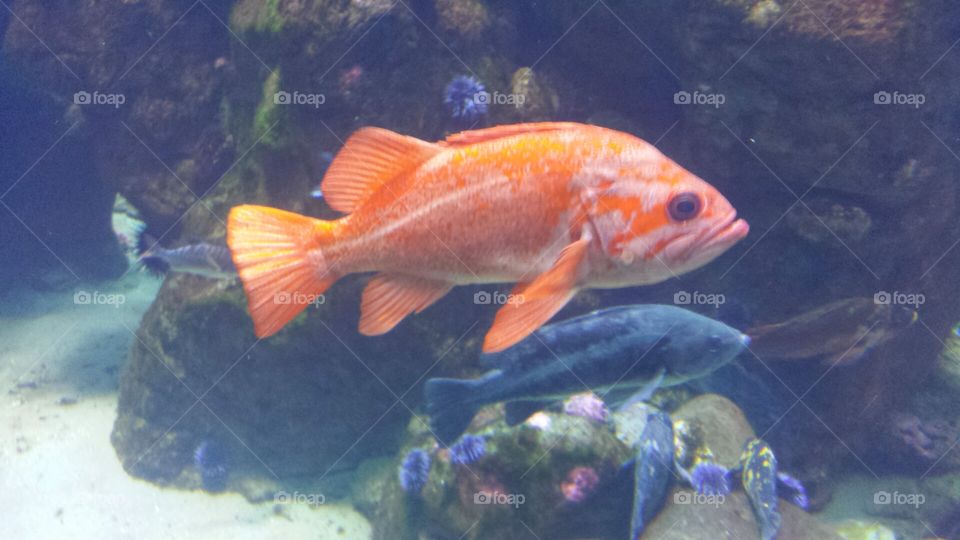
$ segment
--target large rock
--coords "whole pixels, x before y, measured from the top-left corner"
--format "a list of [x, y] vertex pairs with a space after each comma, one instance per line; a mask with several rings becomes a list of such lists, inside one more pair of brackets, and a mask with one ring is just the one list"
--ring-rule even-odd
[[158, 237], [179, 224], [180, 217], [212, 187], [233, 161], [233, 143], [220, 127], [220, 98], [232, 71], [229, 55], [229, 33], [220, 21], [227, 17], [230, 1], [203, 2], [146, 0], [120, 3], [85, 1], [66, 7], [57, 2], [16, 2], [17, 23], [10, 25], [3, 42], [6, 53], [55, 97], [69, 125], [76, 122], [76, 132], [92, 143], [89, 157], [97, 175], [136, 206]]

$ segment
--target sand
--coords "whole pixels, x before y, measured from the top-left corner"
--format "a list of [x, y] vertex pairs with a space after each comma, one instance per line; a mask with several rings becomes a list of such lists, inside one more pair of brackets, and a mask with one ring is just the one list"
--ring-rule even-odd
[[0, 297], [0, 388], [4, 400], [0, 412], [0, 506], [3, 514], [0, 537], [22, 539], [217, 539], [272, 538], [369, 539], [370, 525], [346, 503], [329, 502], [319, 506], [287, 504], [278, 515], [272, 503], [252, 504], [239, 495], [162, 488], [125, 474], [108, 439], [116, 413], [118, 376], [140, 319], [157, 292], [160, 281], [135, 271], [110, 284], [81, 284], [56, 292], [18, 291]]

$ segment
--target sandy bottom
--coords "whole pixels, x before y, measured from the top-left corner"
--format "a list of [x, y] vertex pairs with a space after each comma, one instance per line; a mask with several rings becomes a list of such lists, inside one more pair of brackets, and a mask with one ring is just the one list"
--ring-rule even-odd
[[348, 505], [327, 504], [322, 506], [286, 505], [281, 515], [274, 512], [273, 503], [253, 505], [238, 495], [164, 489], [126, 475], [108, 439], [116, 413], [118, 376], [142, 315], [156, 294], [160, 282], [141, 273], [132, 273], [115, 284], [79, 285], [67, 292], [20, 292], [0, 298], [0, 389], [3, 393], [3, 405], [0, 409], [0, 506], [3, 515], [0, 538], [83, 539], [278, 538], [369, 539], [370, 525]]

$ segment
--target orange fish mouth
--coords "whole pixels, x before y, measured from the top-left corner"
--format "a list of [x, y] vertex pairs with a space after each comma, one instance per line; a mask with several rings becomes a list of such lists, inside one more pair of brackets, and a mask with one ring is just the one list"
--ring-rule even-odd
[[700, 261], [707, 262], [725, 251], [748, 234], [749, 226], [745, 220], [737, 218], [737, 214], [735, 210], [729, 213], [726, 217], [699, 233], [691, 231], [671, 240], [664, 251], [666, 257], [678, 261], [688, 262], [695, 259]]
[[722, 249], [726, 249], [745, 237], [749, 231], [749, 225], [744, 219], [737, 219], [737, 212], [734, 210], [724, 219], [720, 221], [703, 233], [699, 239], [694, 245], [693, 249], [704, 248], [711, 249], [714, 247], [722, 247]]

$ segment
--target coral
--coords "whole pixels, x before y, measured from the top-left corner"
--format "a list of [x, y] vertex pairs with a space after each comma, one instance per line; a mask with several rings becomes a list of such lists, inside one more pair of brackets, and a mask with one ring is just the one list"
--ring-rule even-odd
[[468, 124], [480, 120], [487, 114], [489, 97], [483, 84], [473, 77], [461, 75], [454, 78], [446, 87], [444, 91], [444, 102], [454, 120]]
[[806, 0], [799, 9], [794, 9], [784, 19], [785, 26], [795, 33], [828, 40], [853, 38], [871, 42], [885, 42], [895, 38], [911, 18], [910, 3], [899, 0]]
[[430, 457], [423, 449], [413, 449], [404, 458], [399, 469], [399, 477], [401, 486], [404, 491], [411, 494], [419, 494], [429, 479], [430, 465]]
[[595, 490], [599, 481], [599, 477], [595, 470], [591, 467], [585, 467], [581, 466], [570, 470], [567, 475], [565, 481], [561, 483], [561, 490], [566, 500], [573, 503], [582, 503]]
[[481, 436], [468, 434], [461, 437], [457, 443], [450, 447], [449, 451], [450, 457], [450, 462], [454, 464], [469, 464], [477, 461], [485, 454], [485, 439]]
[[592, 393], [585, 393], [572, 396], [564, 402], [563, 409], [566, 414], [588, 418], [595, 421], [603, 423], [608, 419], [609, 412], [605, 404], [599, 397]]

